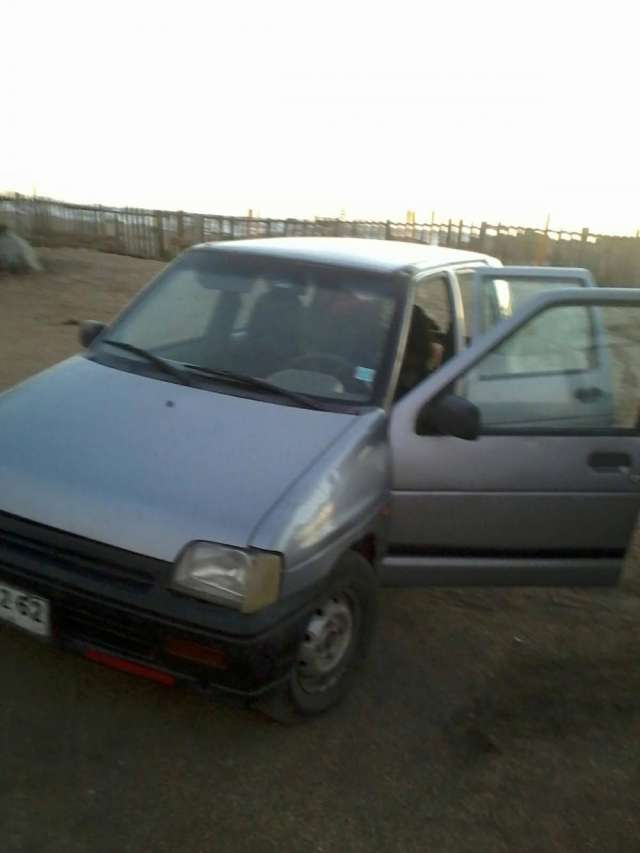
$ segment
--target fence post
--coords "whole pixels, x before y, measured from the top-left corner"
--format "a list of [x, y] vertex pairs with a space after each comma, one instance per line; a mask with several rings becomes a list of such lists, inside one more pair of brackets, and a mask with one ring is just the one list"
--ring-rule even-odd
[[122, 228], [122, 224], [120, 220], [119, 214], [119, 210], [117, 208], [114, 213], [114, 234], [116, 249], [116, 251], [123, 252]]
[[459, 248], [462, 244], [463, 221], [464, 220], [461, 220], [463, 219], [459, 220], [457, 245]]
[[387, 220], [385, 224], [385, 235], [384, 239], [387, 240], [392, 240], [392, 236], [391, 221]]
[[139, 250], [138, 223], [135, 208], [128, 208], [128, 233], [130, 250], [133, 256], [139, 256]]
[[176, 237], [178, 245], [178, 250], [182, 250], [184, 243], [184, 213], [182, 210], [178, 210], [176, 216]]
[[579, 254], [581, 264], [582, 263], [586, 253], [587, 246], [589, 234], [589, 228], [587, 227], [582, 229], [581, 234], [581, 238], [580, 249]]
[[122, 250], [124, 254], [135, 254], [132, 250], [130, 235], [131, 231], [130, 224], [129, 207], [123, 209], [122, 213], [123, 217], [122, 226], [123, 224], [122, 233]]
[[448, 221], [447, 231], [446, 242], [447, 247], [451, 246], [452, 226], [452, 221], [450, 218]]
[[483, 221], [481, 224], [479, 238], [479, 252], [486, 252], [485, 246], [485, 242], [487, 229], [487, 222]]
[[[144, 257], [145, 253], [145, 243], [144, 239], [146, 228], [146, 224], [143, 216], [141, 216], [139, 208], [133, 208], [133, 217], [134, 235], [136, 250], [136, 255], [139, 257]], [[150, 230], [153, 235], [156, 226], [152, 224], [149, 230]], [[151, 221], [154, 222], [155, 216], [153, 212], [151, 214]], [[154, 255], [155, 253], [155, 245], [154, 247]]]
[[157, 242], [157, 248], [159, 258], [164, 258], [165, 254], [165, 247], [162, 212], [156, 209], [155, 215]]
[[537, 237], [533, 262], [537, 266], [546, 264], [549, 252], [549, 240], [548, 217], [544, 232], [536, 231]]

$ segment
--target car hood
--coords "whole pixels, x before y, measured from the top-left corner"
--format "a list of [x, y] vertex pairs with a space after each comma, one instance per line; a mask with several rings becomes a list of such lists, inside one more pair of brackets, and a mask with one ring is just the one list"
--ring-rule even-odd
[[188, 387], [115, 369], [76, 355], [0, 396], [0, 511], [161, 560], [173, 560], [186, 542], [203, 539], [239, 546], [249, 546], [253, 529], [277, 499], [354, 420], [353, 415], [304, 409]]

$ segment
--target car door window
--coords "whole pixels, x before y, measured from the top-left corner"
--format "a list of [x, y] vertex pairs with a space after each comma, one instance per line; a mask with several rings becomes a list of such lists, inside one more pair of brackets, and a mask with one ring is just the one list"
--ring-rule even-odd
[[[476, 282], [477, 269], [456, 271], [456, 276], [458, 283], [463, 306], [465, 325], [465, 341], [468, 346], [474, 335], [486, 330], [500, 320], [512, 313], [510, 298], [511, 282], [498, 279], [491, 279], [483, 281], [481, 293], [478, 300], [478, 286]], [[531, 289], [530, 295], [535, 295], [543, 285], [539, 282], [531, 282], [536, 287]]]
[[485, 332], [502, 320], [512, 316], [522, 305], [535, 296], [545, 292], [551, 292], [577, 286], [587, 286], [593, 283], [587, 271], [583, 270], [568, 270], [560, 268], [546, 268], [543, 278], [529, 267], [511, 267], [499, 272], [495, 268], [489, 276], [483, 268], [469, 269], [456, 271], [463, 307], [465, 323], [465, 341], [468, 346], [474, 337]]
[[640, 311], [636, 308], [565, 306], [549, 308], [521, 328], [484, 358], [464, 377], [463, 394], [479, 408], [485, 433], [496, 433], [584, 431], [603, 429], [635, 429], [638, 421], [638, 390], [640, 378]]
[[452, 314], [450, 293], [448, 279], [443, 275], [430, 276], [419, 281], [416, 287], [415, 303], [437, 326], [442, 334], [446, 334], [451, 325]]
[[422, 279], [417, 283], [408, 336], [396, 391], [396, 399], [400, 398], [435, 370], [453, 354], [453, 329], [450, 288], [448, 278], [442, 274]]
[[469, 269], [467, 270], [456, 270], [456, 276], [462, 301], [464, 317], [464, 342], [468, 345], [471, 339], [471, 331], [473, 327], [474, 309], [474, 285], [475, 269]]

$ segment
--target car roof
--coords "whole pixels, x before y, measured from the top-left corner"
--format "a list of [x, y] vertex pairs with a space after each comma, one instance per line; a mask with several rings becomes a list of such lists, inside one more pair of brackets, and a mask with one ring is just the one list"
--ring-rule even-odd
[[496, 259], [484, 254], [457, 249], [407, 242], [360, 238], [320, 237], [282, 237], [203, 243], [193, 248], [239, 253], [259, 254], [299, 261], [353, 267], [379, 272], [391, 273], [412, 268], [426, 269], [481, 261], [493, 265], [501, 265]]

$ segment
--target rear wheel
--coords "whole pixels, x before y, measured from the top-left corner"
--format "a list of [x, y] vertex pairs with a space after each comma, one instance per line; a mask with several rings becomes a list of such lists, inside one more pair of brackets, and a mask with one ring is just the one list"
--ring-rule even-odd
[[377, 611], [377, 581], [373, 568], [364, 558], [354, 552], [349, 552], [340, 559], [328, 592], [309, 617], [298, 651], [296, 663], [287, 681], [273, 693], [261, 700], [258, 707], [269, 716], [283, 723], [293, 723], [323, 712], [337, 704], [350, 689], [359, 666], [368, 651], [374, 631]]

